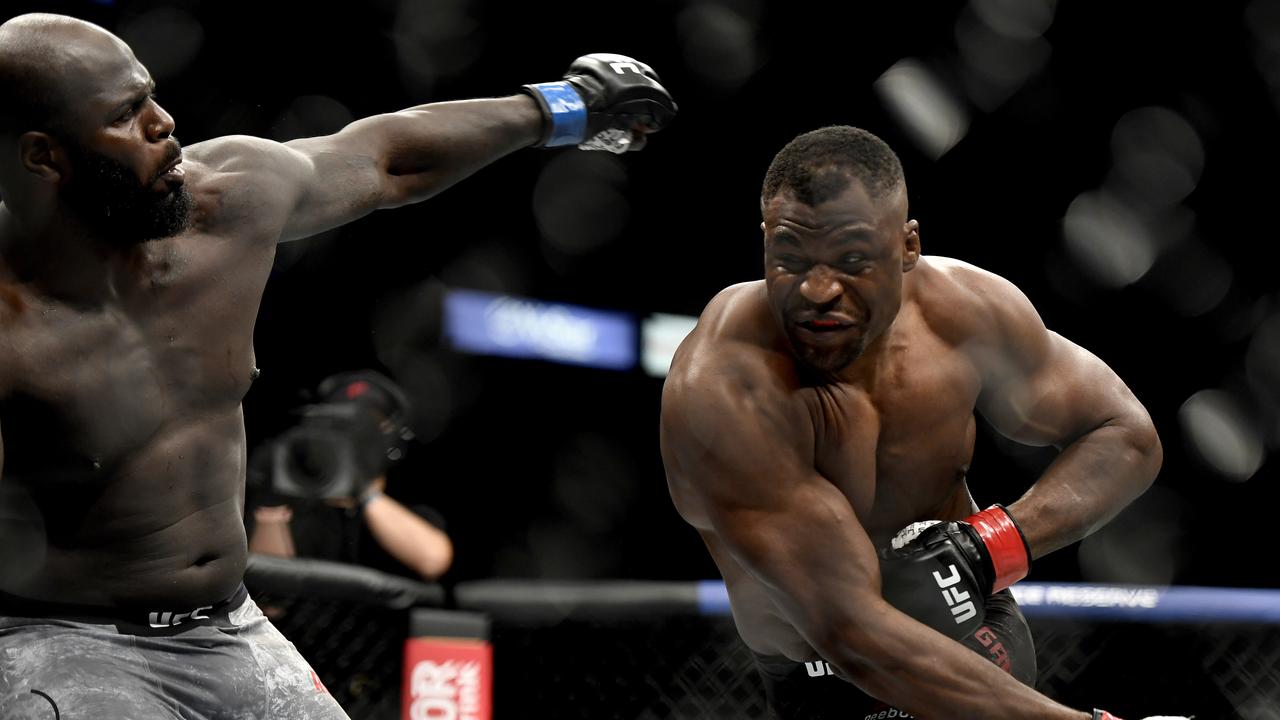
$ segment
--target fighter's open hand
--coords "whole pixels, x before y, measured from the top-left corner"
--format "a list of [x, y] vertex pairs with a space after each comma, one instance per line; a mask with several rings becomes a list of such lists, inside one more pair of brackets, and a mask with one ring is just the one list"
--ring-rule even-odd
[[572, 62], [563, 81], [527, 85], [522, 89], [536, 99], [547, 119], [539, 145], [546, 147], [576, 145], [582, 149], [607, 151], [617, 153], [640, 149], [645, 143], [647, 134], [662, 129], [674, 118], [678, 108], [649, 65], [626, 56], [598, 53], [583, 56]]

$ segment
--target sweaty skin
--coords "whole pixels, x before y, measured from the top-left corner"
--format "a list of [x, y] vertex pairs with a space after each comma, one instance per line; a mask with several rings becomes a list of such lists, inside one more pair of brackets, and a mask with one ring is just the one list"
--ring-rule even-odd
[[382, 208], [399, 206], [432, 196], [499, 157], [537, 142], [543, 119], [533, 100], [525, 96], [435, 104], [359, 120], [334, 135], [280, 143], [249, 137], [224, 137], [192, 145], [182, 154], [182, 179], [170, 175], [150, 184], [170, 162], [175, 121], [154, 101], [150, 76], [123, 42], [94, 26], [71, 22], [41, 29], [54, 34], [54, 61], [68, 64], [66, 96], [77, 98], [69, 131], [83, 146], [123, 163], [158, 194], [183, 184], [195, 199], [190, 228], [172, 237], [137, 243], [105, 242], [64, 209], [59, 192], [75, 171], [59, 138], [35, 132], [3, 141], [18, 150], [0, 164], [0, 440], [0, 556], [0, 592], [34, 600], [121, 607], [196, 607], [224, 599], [240, 584], [248, 553], [242, 518], [246, 451], [241, 401], [257, 372], [252, 342], [255, 318], [278, 242], [312, 235]]
[[976, 409], [999, 431], [1022, 443], [1059, 446], [1060, 456], [1024, 497], [1010, 505], [1036, 557], [1077, 540], [1105, 522], [1149, 485], [1160, 465], [1160, 445], [1147, 413], [1117, 376], [1093, 355], [1047, 329], [1025, 296], [1007, 281], [958, 260], [920, 256], [918, 224], [907, 220], [905, 187], [876, 200], [853, 178], [841, 196], [810, 208], [786, 190], [763, 203], [766, 279], [729, 287], [713, 299], [676, 355], [663, 394], [661, 441], [671, 495], [680, 514], [699, 532], [726, 582], [735, 622], [746, 644], [760, 654], [785, 656], [798, 662], [824, 658], [845, 677], [876, 698], [921, 717], [1012, 718], [1081, 718], [1089, 715], [1051, 702], [961, 646], [883, 602], [875, 550], [911, 521], [964, 518], [976, 510], [965, 478], [974, 447]]

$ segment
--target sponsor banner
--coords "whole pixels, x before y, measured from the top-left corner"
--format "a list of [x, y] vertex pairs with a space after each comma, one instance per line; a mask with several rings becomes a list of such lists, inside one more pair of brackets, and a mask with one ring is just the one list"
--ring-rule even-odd
[[554, 362], [616, 370], [629, 370], [637, 363], [636, 322], [625, 313], [598, 310], [560, 303], [552, 303], [470, 290], [450, 290], [446, 295], [444, 309], [444, 331], [452, 346], [459, 350], [471, 353], [546, 360]]
[[422, 637], [413, 637], [406, 640], [402, 708], [402, 720], [492, 720], [492, 648], [488, 642], [469, 639]]

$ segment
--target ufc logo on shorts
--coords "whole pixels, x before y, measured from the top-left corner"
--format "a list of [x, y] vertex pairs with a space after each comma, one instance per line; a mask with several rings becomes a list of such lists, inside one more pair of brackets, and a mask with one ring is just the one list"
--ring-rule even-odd
[[823, 661], [817, 661], [813, 662], [804, 662], [806, 671], [809, 677], [819, 677], [832, 675], [834, 674], [829, 664]]
[[945, 578], [937, 570], [932, 573], [937, 584], [942, 590], [942, 595], [950, 609], [956, 624], [961, 624], [976, 616], [976, 607], [970, 599], [970, 594], [952, 586], [960, 581], [960, 577], [956, 568], [953, 564], [948, 566], [951, 575]]
[[157, 612], [152, 612], [148, 614], [149, 624], [152, 628], [160, 628], [177, 626], [189, 620], [195, 620], [208, 619], [208, 615], [203, 615], [201, 611], [211, 610], [213, 606], [203, 606], [187, 613]]

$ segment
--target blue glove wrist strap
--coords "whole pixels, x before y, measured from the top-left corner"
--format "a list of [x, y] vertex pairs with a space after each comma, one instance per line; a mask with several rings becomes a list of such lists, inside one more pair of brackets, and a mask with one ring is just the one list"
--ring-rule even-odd
[[528, 86], [541, 96], [549, 113], [550, 130], [549, 137], [543, 146], [549, 147], [576, 145], [582, 142], [586, 131], [587, 111], [585, 103], [574, 87], [567, 80], [535, 84]]

